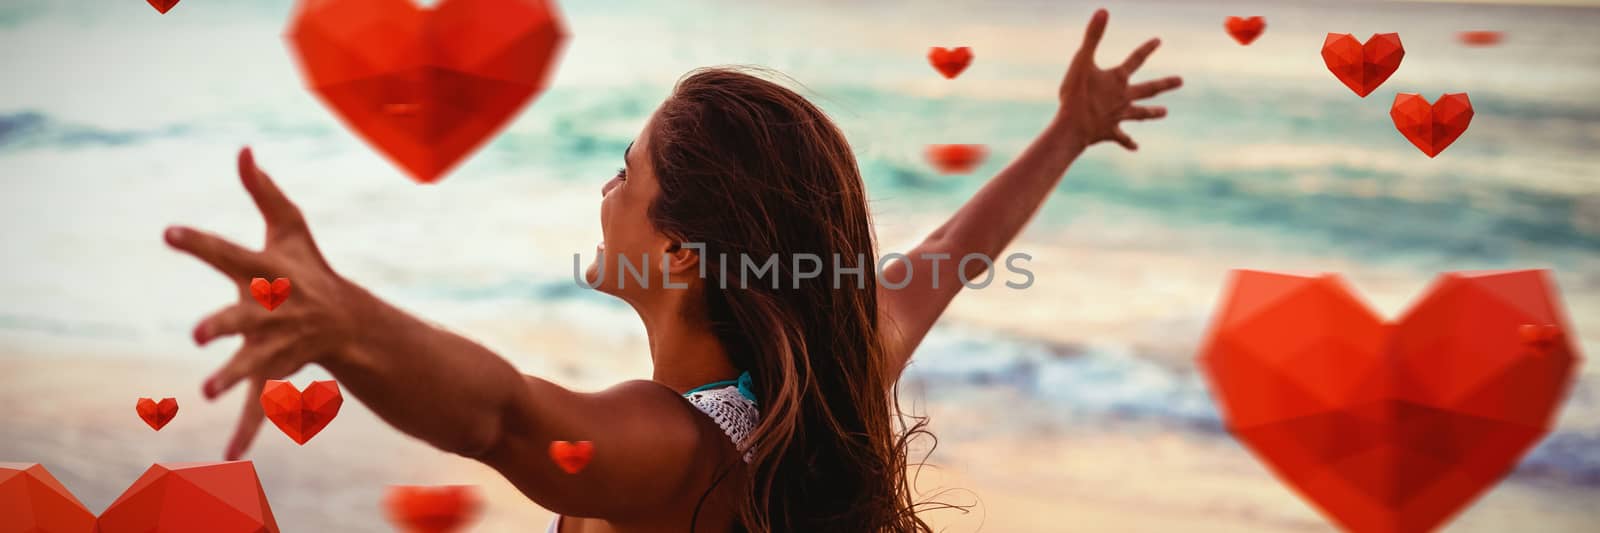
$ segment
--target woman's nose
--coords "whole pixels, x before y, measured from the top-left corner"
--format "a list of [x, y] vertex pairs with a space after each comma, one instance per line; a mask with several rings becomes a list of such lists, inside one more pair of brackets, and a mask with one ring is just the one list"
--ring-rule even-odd
[[613, 178], [605, 183], [602, 188], [601, 193], [603, 197], [607, 195], [610, 191], [616, 187], [618, 183], [617, 179]]

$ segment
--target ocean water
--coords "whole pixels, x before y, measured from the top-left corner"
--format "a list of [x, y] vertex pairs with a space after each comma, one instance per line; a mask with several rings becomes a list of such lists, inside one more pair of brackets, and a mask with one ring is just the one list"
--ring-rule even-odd
[[[758, 64], [783, 72], [838, 120], [856, 149], [887, 250], [933, 227], [1029, 142], [1053, 112], [1055, 87], [1093, 5], [1081, 2], [785, 2], [592, 0], [561, 5], [571, 37], [548, 89], [496, 137], [435, 186], [417, 186], [347, 129], [305, 89], [283, 37], [290, 1], [187, 0], [163, 17], [140, 1], [7, 0], [0, 13], [0, 248], [7, 261], [0, 283], [0, 344], [22, 352], [91, 352], [214, 363], [227, 346], [196, 350], [185, 340], [194, 320], [227, 302], [232, 290], [202, 264], [166, 249], [159, 236], [168, 223], [190, 223], [257, 246], [262, 227], [234, 175], [233, 156], [246, 143], [306, 213], [327, 257], [343, 273], [409, 309], [478, 336], [532, 373], [566, 368], [541, 352], [557, 342], [514, 334], [532, 323], [604, 348], [644, 334], [626, 306], [573, 284], [572, 253], [593, 253], [600, 185], [620, 165], [621, 153], [679, 75], [706, 64]], [[1109, 65], [1149, 35], [1165, 41], [1141, 74], [1185, 76], [1186, 87], [1157, 101], [1172, 110], [1169, 119], [1127, 127], [1143, 148], [1135, 155], [1101, 145], [1078, 161], [1016, 249], [1066, 247], [1072, 263], [1035, 261], [1042, 277], [1088, 272], [1104, 251], [1149, 253], [1151, 274], [1108, 279], [1130, 291], [1207, 295], [1153, 306], [1136, 299], [1092, 301], [1071, 315], [1126, 317], [1131, 334], [1094, 332], [1052, 313], [1019, 314], [1012, 329], [947, 319], [930, 337], [907, 376], [930, 402], [959, 402], [966, 391], [1011, 388], [1029, 399], [1021, 408], [1098, 430], [1135, 420], [1218, 434], [1222, 425], [1184, 350], [1150, 351], [1143, 345], [1193, 346], [1225, 278], [1180, 282], [1199, 257], [1332, 258], [1326, 264], [1399, 270], [1418, 292], [1437, 271], [1545, 267], [1554, 270], [1586, 354], [1600, 349], [1600, 122], [1600, 9], [1372, 2], [1172, 2], [1116, 2], [1099, 61]], [[1526, 458], [1518, 474], [1600, 483], [1600, 376], [1586, 369], [1549, 438]], [[1395, 131], [1386, 112], [1395, 92], [1469, 92], [1476, 112], [1470, 131], [1436, 159], [1426, 158]], [[1398, 73], [1364, 100], [1329, 75], [1317, 54], [1325, 32], [1400, 32], [1408, 53]], [[989, 144], [993, 156], [972, 176], [939, 176], [920, 160], [926, 143]], [[930, 45], [971, 45], [978, 58], [957, 81], [936, 76], [923, 57]], [[1236, 45], [1220, 28], [1223, 16], [1264, 14], [1267, 32], [1249, 48]], [[1504, 29], [1506, 43], [1487, 49], [1461, 46], [1453, 34], [1466, 29]], [[635, 378], [648, 360], [641, 352], [630, 362], [605, 362], [635, 375], [580, 374], [576, 381]], [[1063, 295], [1021, 292], [961, 296], [995, 305]], [[1028, 430], [999, 419], [996, 430]]]

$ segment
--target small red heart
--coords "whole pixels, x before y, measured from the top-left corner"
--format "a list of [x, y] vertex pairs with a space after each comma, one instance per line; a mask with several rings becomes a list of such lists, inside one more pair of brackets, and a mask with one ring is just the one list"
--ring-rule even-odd
[[147, 0], [149, 4], [162, 14], [166, 14], [171, 8], [177, 4], [181, 0]]
[[1397, 129], [1414, 145], [1432, 159], [1457, 139], [1466, 131], [1474, 114], [1472, 106], [1466, 93], [1451, 93], [1443, 95], [1431, 105], [1421, 96], [1411, 93], [1398, 93], [1391, 109], [1391, 116]]
[[390, 486], [385, 503], [391, 521], [407, 533], [449, 533], [461, 530], [475, 519], [480, 509], [481, 502], [472, 486], [454, 485], [433, 487], [417, 486]]
[[342, 403], [342, 397], [336, 381], [327, 380], [311, 382], [303, 393], [286, 380], [268, 380], [263, 389], [260, 400], [265, 416], [274, 423], [277, 427], [298, 444], [303, 445], [327, 426], [336, 416]]
[[593, 454], [593, 443], [589, 441], [551, 441], [549, 453], [553, 461], [563, 470], [570, 474], [575, 474], [584, 469], [591, 459]]
[[962, 46], [952, 49], [940, 47], [932, 47], [928, 55], [929, 60], [933, 67], [948, 79], [954, 79], [968, 67], [973, 58], [970, 47]]
[[1328, 33], [1321, 53], [1326, 65], [1337, 78], [1361, 97], [1365, 97], [1376, 89], [1397, 70], [1404, 56], [1404, 48], [1397, 33], [1375, 34], [1364, 44], [1356, 40], [1352, 35]]
[[566, 34], [554, 0], [441, 0], [424, 7], [411, 0], [299, 0], [287, 36], [308, 86], [345, 124], [420, 183], [434, 183], [506, 125], [549, 84]]
[[1242, 45], [1248, 45], [1261, 35], [1265, 26], [1264, 17], [1256, 16], [1242, 18], [1235, 16], [1229, 16], [1225, 21], [1225, 29], [1234, 39]]
[[973, 172], [986, 156], [986, 149], [984, 145], [978, 144], [941, 144], [929, 146], [926, 151], [926, 157], [932, 165], [942, 173], [947, 174], [961, 174]]
[[158, 431], [173, 419], [177, 413], [179, 408], [175, 398], [164, 398], [158, 403], [149, 398], [141, 397], [136, 404], [136, 412], [151, 428]]
[[1470, 46], [1491, 46], [1499, 44], [1503, 39], [1504, 33], [1500, 31], [1484, 30], [1475, 30], [1459, 32], [1458, 37], [1461, 42]]
[[266, 278], [252, 278], [250, 289], [252, 296], [264, 307], [270, 311], [274, 310], [286, 301], [291, 289], [291, 284], [289, 278], [278, 278], [269, 283]]

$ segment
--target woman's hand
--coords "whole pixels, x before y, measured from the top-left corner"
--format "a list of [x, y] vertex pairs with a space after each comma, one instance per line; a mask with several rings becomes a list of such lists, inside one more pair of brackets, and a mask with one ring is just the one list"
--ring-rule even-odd
[[1058, 116], [1058, 124], [1067, 129], [1071, 137], [1086, 146], [1105, 140], [1113, 140], [1128, 150], [1137, 150], [1137, 145], [1119, 125], [1124, 120], [1144, 120], [1165, 117], [1166, 109], [1161, 106], [1140, 106], [1133, 103], [1181, 86], [1181, 78], [1173, 76], [1131, 85], [1129, 79], [1160, 44], [1160, 40], [1152, 38], [1135, 50], [1119, 65], [1110, 69], [1099, 69], [1094, 60], [1096, 49], [1105, 31], [1108, 13], [1103, 8], [1094, 14], [1085, 33], [1083, 44], [1075, 56], [1060, 88], [1061, 107]]
[[[224, 457], [230, 461], [241, 457], [250, 444], [264, 419], [259, 399], [265, 380], [285, 377], [346, 347], [354, 336], [357, 311], [355, 307], [365, 294], [338, 276], [323, 259], [299, 210], [256, 165], [248, 147], [239, 153], [238, 174], [266, 221], [266, 247], [260, 251], [249, 250], [213, 234], [189, 228], [171, 226], [164, 234], [168, 244], [205, 262], [232, 280], [238, 290], [238, 301], [202, 320], [193, 331], [193, 338], [199, 346], [226, 335], [242, 335], [244, 343], [231, 359], [205, 382], [202, 392], [211, 400], [245, 379], [252, 385], [245, 399], [244, 411]], [[248, 284], [255, 277], [271, 280], [282, 277], [291, 279], [292, 287], [288, 300], [270, 312], [251, 297]]]

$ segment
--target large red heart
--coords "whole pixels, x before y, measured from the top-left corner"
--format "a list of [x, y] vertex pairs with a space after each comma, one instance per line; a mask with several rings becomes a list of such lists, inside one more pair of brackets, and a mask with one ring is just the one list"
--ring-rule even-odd
[[97, 522], [97, 533], [278, 533], [278, 527], [252, 463], [248, 460], [216, 463], [155, 464], [102, 512]]
[[92, 533], [95, 529], [96, 516], [42, 466], [38, 464], [0, 462], [0, 531], [9, 532]]
[[0, 463], [0, 532], [103, 533], [278, 533], [278, 527], [252, 463], [248, 460], [219, 463], [154, 464], [97, 518], [42, 466], [37, 464]]
[[150, 398], [140, 397], [136, 403], [136, 412], [151, 428], [158, 431], [174, 418], [178, 410], [178, 405], [175, 398], [164, 398], [158, 403]]
[[1431, 105], [1420, 95], [1412, 93], [1398, 93], [1391, 109], [1391, 117], [1397, 129], [1414, 145], [1431, 158], [1436, 156], [1461, 136], [1467, 129], [1474, 114], [1472, 106], [1466, 93], [1447, 93]]
[[929, 63], [947, 79], [954, 79], [969, 66], [973, 58], [970, 47], [962, 46], [952, 49], [941, 47], [932, 47], [928, 55]]
[[925, 155], [930, 163], [943, 174], [961, 174], [973, 172], [986, 156], [986, 149], [984, 145], [978, 144], [942, 144], [940, 145], [930, 145], [927, 149]]
[[275, 310], [280, 305], [285, 302], [291, 290], [291, 281], [287, 278], [278, 278], [269, 283], [265, 278], [253, 278], [249, 288], [254, 299], [269, 311]]
[[1356, 40], [1352, 35], [1328, 33], [1321, 53], [1327, 67], [1344, 84], [1363, 98], [1375, 90], [1397, 70], [1404, 56], [1404, 48], [1397, 33], [1375, 34], [1364, 44]]
[[594, 445], [591, 441], [552, 441], [549, 448], [549, 454], [554, 462], [563, 470], [570, 474], [575, 474], [585, 468], [592, 458]]
[[1546, 434], [1576, 371], [1576, 348], [1568, 339], [1529, 345], [1523, 325], [1534, 325], [1538, 331], [1570, 331], [1552, 284], [1543, 270], [1443, 273], [1422, 299], [1397, 320], [1386, 323], [1356, 298], [1336, 274], [1315, 277], [1235, 270], [1232, 288], [1212, 324], [1199, 358], [1229, 431], [1277, 474], [1343, 528], [1356, 532], [1412, 532], [1433, 530], [1506, 475], [1528, 449]]
[[384, 501], [391, 521], [408, 533], [448, 533], [461, 530], [474, 519], [479, 510], [481, 502], [471, 486], [454, 485], [434, 487], [408, 486], [391, 486]]
[[162, 14], [165, 14], [181, 0], [147, 0], [149, 4]]
[[298, 56], [303, 74], [312, 89], [345, 123], [409, 173], [417, 182], [432, 183], [493, 135], [545, 87], [565, 33], [552, 1], [544, 0], [444, 0], [431, 8], [420, 8], [408, 0], [302, 0], [287, 35]]
[[303, 393], [286, 380], [268, 380], [263, 389], [260, 400], [265, 416], [287, 435], [298, 444], [303, 445], [328, 425], [336, 416], [342, 403], [342, 396], [336, 382], [329, 380], [312, 382]]
[[1225, 21], [1225, 29], [1234, 39], [1242, 45], [1248, 45], [1256, 39], [1263, 32], [1265, 25], [1264, 19], [1258, 15], [1245, 18], [1230, 15]]

